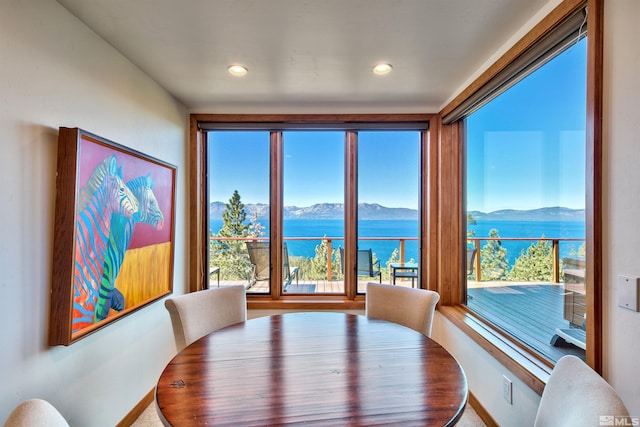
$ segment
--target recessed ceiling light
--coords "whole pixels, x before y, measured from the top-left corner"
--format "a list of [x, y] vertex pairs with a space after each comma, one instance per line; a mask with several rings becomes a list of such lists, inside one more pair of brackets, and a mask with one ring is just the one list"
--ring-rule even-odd
[[230, 65], [227, 69], [229, 73], [235, 76], [243, 76], [247, 74], [248, 70], [246, 67], [239, 65]]
[[380, 63], [382, 64], [378, 64], [373, 67], [373, 73], [378, 75], [382, 75], [387, 74], [392, 71], [392, 65], [387, 63]]

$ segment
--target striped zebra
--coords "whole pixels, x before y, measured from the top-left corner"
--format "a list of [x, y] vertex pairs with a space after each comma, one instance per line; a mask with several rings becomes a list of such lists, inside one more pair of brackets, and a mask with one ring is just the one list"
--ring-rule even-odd
[[153, 191], [154, 182], [150, 175], [135, 178], [126, 184], [139, 202], [139, 209], [131, 218], [121, 215], [112, 215], [110, 232], [101, 280], [101, 285], [94, 318], [95, 322], [105, 319], [108, 315], [110, 308], [120, 311], [124, 308], [124, 297], [115, 286], [116, 279], [120, 270], [125, 254], [131, 240], [134, 228], [136, 223], [148, 223], [159, 231], [164, 227], [164, 218]]
[[95, 168], [85, 187], [79, 191], [78, 212], [76, 220], [75, 247], [74, 286], [72, 324], [72, 333], [76, 333], [93, 324], [93, 320], [103, 266], [106, 247], [110, 232], [111, 219], [114, 213], [132, 217], [138, 209], [138, 201], [122, 180], [122, 168], [117, 166], [116, 155], [111, 155]]

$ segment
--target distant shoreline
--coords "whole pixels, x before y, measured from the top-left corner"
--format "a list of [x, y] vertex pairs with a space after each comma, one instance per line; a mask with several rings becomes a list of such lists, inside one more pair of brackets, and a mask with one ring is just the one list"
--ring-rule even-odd
[[[585, 210], [562, 207], [546, 207], [538, 209], [524, 210], [507, 209], [489, 212], [473, 211], [466, 212], [475, 220], [526, 221], [536, 221], [540, 222], [549, 221], [585, 221]], [[307, 207], [285, 206], [283, 210], [283, 219], [326, 220], [338, 220], [344, 218], [344, 205], [340, 203], [319, 203]], [[358, 207], [358, 219], [363, 220], [418, 220], [419, 214], [418, 209], [402, 208], [391, 208], [373, 203], [360, 203]], [[258, 220], [262, 222], [269, 219], [269, 206], [265, 204], [257, 204], [245, 204], [245, 210], [248, 221], [256, 215]], [[221, 218], [226, 207], [226, 203], [217, 201], [210, 203], [209, 218]]]

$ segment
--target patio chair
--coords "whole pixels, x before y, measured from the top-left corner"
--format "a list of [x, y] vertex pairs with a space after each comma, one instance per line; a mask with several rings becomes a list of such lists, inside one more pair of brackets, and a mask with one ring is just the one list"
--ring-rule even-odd
[[[372, 249], [357, 250], [357, 271], [356, 269], [357, 276], [361, 276], [365, 277], [374, 278], [378, 277], [381, 284], [382, 276], [379, 260], [373, 261], [373, 256]], [[345, 271], [344, 266], [344, 248], [339, 247], [340, 259], [343, 276]]]
[[436, 305], [440, 298], [439, 293], [429, 290], [388, 285], [368, 281], [366, 291], [366, 316], [394, 322], [410, 328], [430, 337], [435, 309]]
[[475, 257], [477, 249], [475, 248], [467, 248], [466, 267], [467, 272], [467, 276], [474, 274], [474, 267]]
[[[252, 242], [246, 242], [247, 249], [252, 267], [249, 280], [249, 288], [258, 281], [269, 280], [270, 274], [270, 243], [266, 241], [256, 241]], [[295, 277], [296, 285], [298, 282], [298, 267], [291, 267], [289, 261], [288, 251], [286, 243], [283, 243], [283, 274], [284, 290], [285, 292]]]

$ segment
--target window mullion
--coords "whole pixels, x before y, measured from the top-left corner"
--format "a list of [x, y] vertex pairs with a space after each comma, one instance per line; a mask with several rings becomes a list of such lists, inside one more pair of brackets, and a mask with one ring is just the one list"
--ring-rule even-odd
[[354, 299], [357, 292], [356, 253], [358, 244], [357, 227], [357, 174], [357, 132], [353, 131], [346, 131], [345, 136], [345, 176], [344, 180], [345, 186], [344, 214], [345, 228], [345, 266], [344, 270], [345, 290], [348, 299]]
[[269, 231], [270, 241], [270, 258], [271, 262], [270, 271], [270, 291], [271, 295], [274, 299], [278, 299], [282, 293], [283, 274], [282, 269], [283, 262], [282, 258], [283, 236], [283, 139], [281, 131], [274, 131], [270, 133], [270, 215]]

